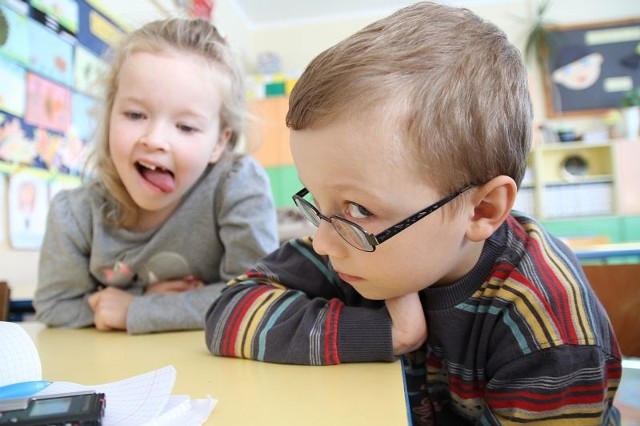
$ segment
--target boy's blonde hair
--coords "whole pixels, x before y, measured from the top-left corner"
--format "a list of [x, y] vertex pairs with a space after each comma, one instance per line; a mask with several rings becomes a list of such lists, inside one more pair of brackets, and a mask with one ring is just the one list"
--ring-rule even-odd
[[130, 55], [137, 52], [158, 53], [175, 51], [199, 55], [210, 63], [212, 68], [211, 77], [217, 79], [221, 75], [226, 76], [228, 83], [221, 85], [226, 91], [222, 97], [220, 124], [221, 129], [230, 128], [232, 133], [227, 146], [233, 150], [245, 125], [246, 109], [246, 95], [244, 77], [240, 63], [224, 39], [210, 22], [202, 19], [172, 18], [151, 22], [125, 36], [117, 49], [111, 52], [111, 67], [105, 79], [105, 91], [102, 120], [91, 156], [89, 169], [95, 176], [97, 185], [101, 186], [106, 198], [105, 211], [105, 219], [108, 223], [118, 226], [131, 227], [137, 223], [137, 208], [124, 186], [112, 161], [109, 148], [109, 128], [110, 116], [118, 86], [119, 74], [123, 64]]
[[403, 141], [407, 148], [401, 149], [407, 167], [412, 167], [443, 194], [457, 190], [468, 184], [480, 184], [500, 175], [511, 176], [519, 186], [524, 174], [531, 136], [531, 106], [527, 84], [526, 70], [518, 50], [508, 42], [506, 35], [494, 25], [484, 21], [468, 10], [424, 2], [404, 8], [368, 26], [320, 54], [311, 61], [292, 91], [286, 122], [291, 129], [298, 130], [326, 125], [333, 120], [373, 111], [385, 112], [398, 132], [397, 140]]

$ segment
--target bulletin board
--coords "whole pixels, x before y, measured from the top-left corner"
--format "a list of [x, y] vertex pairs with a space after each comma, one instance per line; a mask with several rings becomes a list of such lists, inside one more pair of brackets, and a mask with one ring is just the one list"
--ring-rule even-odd
[[550, 26], [546, 28], [549, 38], [548, 71], [544, 74], [547, 115], [551, 117], [565, 116], [577, 116], [601, 114], [612, 108], [619, 108], [625, 92], [640, 84], [640, 17], [630, 19], [564, 26]]
[[79, 185], [88, 145], [94, 136], [101, 103], [100, 93], [96, 90], [98, 78], [108, 67], [102, 56], [125, 35], [125, 30], [96, 10], [88, 0], [0, 0], [0, 243], [5, 238], [14, 249], [37, 250], [42, 241], [50, 198], [59, 190]]

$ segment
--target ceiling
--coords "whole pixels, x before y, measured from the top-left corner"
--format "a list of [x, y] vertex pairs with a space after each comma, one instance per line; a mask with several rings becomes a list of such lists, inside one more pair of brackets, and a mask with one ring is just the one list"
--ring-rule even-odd
[[270, 27], [295, 22], [306, 22], [377, 15], [389, 13], [401, 7], [414, 3], [417, 0], [294, 0], [231, 0], [230, 2], [236, 9], [239, 15], [243, 17], [251, 27]]
[[[390, 13], [399, 8], [413, 3], [417, 0], [217, 0], [219, 5], [223, 1], [237, 13], [250, 29], [275, 27], [285, 25], [359, 17], [378, 16]], [[181, 14], [180, 4], [185, 4], [186, 0], [106, 0], [102, 2], [113, 17], [131, 28], [136, 27], [150, 20]], [[465, 6], [476, 3], [486, 3], [492, 0], [441, 0], [445, 3], [460, 6]], [[493, 0], [493, 2], [506, 1], [508, 0]]]

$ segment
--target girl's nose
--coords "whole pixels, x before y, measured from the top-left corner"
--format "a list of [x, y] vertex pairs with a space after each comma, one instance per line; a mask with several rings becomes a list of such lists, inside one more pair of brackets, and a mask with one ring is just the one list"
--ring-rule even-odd
[[168, 132], [162, 129], [162, 126], [157, 124], [150, 124], [147, 128], [144, 134], [139, 138], [139, 143], [151, 150], [159, 150], [168, 151], [170, 147], [167, 136]]

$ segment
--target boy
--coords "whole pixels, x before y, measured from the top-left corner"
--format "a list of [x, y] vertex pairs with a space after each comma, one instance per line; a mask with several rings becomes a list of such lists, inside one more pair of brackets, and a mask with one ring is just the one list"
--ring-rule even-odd
[[206, 341], [213, 354], [273, 362], [317, 365], [388, 360], [404, 354], [407, 383], [414, 424], [495, 424], [537, 422], [565, 424], [617, 424], [620, 418], [612, 403], [621, 373], [620, 352], [607, 317], [570, 250], [531, 219], [510, 211], [525, 169], [531, 134], [531, 110], [525, 69], [518, 51], [510, 44], [502, 31], [466, 10], [420, 2], [372, 24], [319, 55], [309, 65], [292, 91], [287, 119], [292, 154], [304, 188], [293, 196], [297, 206], [318, 229], [312, 239], [292, 240], [231, 283], [207, 312]]

